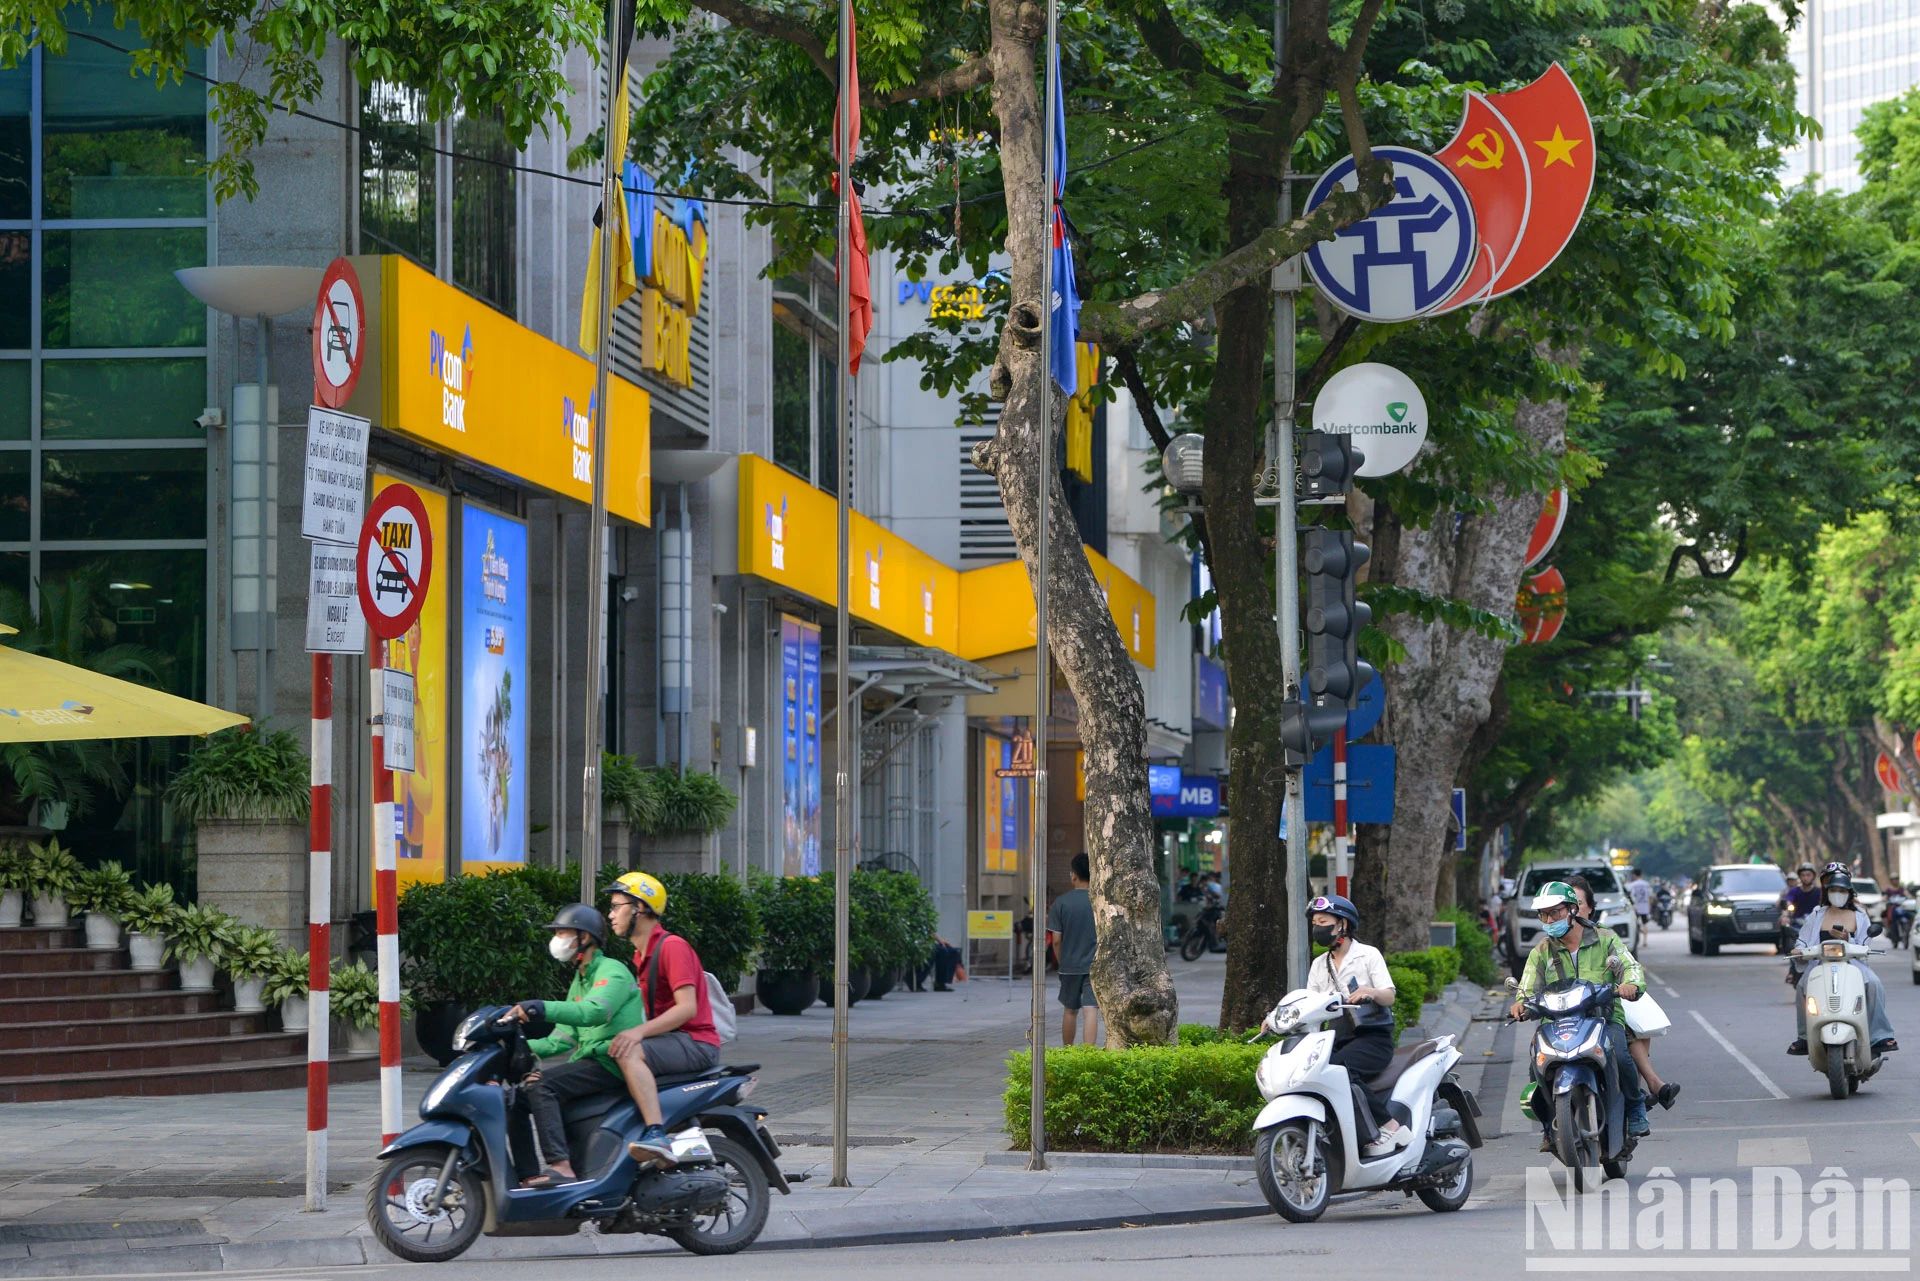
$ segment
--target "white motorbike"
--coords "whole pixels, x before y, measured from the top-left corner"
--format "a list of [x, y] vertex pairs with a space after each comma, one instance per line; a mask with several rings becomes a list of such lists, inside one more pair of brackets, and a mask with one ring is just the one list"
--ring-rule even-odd
[[1812, 962], [1804, 987], [1808, 1057], [1814, 1069], [1826, 1076], [1832, 1098], [1845, 1099], [1879, 1070], [1885, 1059], [1872, 1053], [1867, 1009], [1865, 977], [1851, 960], [1868, 956], [1871, 948], [1839, 939], [1825, 939], [1815, 948], [1792, 951], [1795, 960]]
[[1473, 1179], [1472, 1150], [1481, 1146], [1478, 1102], [1449, 1075], [1461, 1056], [1448, 1035], [1398, 1048], [1386, 1070], [1366, 1083], [1400, 1105], [1412, 1136], [1408, 1145], [1370, 1160], [1361, 1156], [1348, 1070], [1330, 1062], [1335, 1034], [1327, 1025], [1363, 1007], [1343, 1004], [1338, 996], [1301, 989], [1287, 995], [1263, 1021], [1262, 1030], [1283, 1038], [1266, 1052], [1256, 1072], [1257, 1087], [1268, 1102], [1256, 1119], [1255, 1165], [1260, 1188], [1271, 1206], [1290, 1222], [1311, 1222], [1321, 1216], [1335, 1193], [1395, 1190], [1416, 1195], [1434, 1212], [1458, 1211], [1470, 1195]]

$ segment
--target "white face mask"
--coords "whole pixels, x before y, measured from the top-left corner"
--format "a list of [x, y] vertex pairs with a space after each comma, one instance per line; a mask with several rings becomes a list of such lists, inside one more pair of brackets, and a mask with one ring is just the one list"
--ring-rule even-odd
[[1842, 890], [1828, 890], [1827, 895], [1828, 904], [1835, 907], [1842, 907], [1846, 905], [1850, 892]]
[[557, 961], [564, 963], [573, 960], [578, 951], [578, 941], [576, 935], [555, 933], [550, 940], [549, 947], [550, 955]]

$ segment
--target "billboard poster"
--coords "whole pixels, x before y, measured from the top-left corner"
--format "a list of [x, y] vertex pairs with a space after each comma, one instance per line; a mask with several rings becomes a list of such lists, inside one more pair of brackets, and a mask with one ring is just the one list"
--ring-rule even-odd
[[394, 775], [395, 821], [397, 838], [397, 883], [401, 889], [418, 881], [443, 881], [447, 867], [448, 725], [448, 599], [449, 505], [446, 495], [387, 474], [375, 474], [371, 493], [393, 483], [409, 483], [419, 493], [434, 537], [431, 581], [437, 585], [428, 591], [418, 618], [405, 634], [387, 644], [386, 663], [390, 668], [413, 675], [415, 688], [414, 771]]
[[1014, 740], [994, 734], [985, 734], [982, 778], [985, 796], [985, 811], [982, 829], [984, 848], [983, 871], [1017, 873], [1029, 794], [1027, 778], [1001, 776], [1001, 772], [1013, 769], [1016, 754]]
[[801, 624], [802, 723], [801, 729], [803, 806], [801, 812], [803, 848], [802, 866], [804, 875], [815, 876], [821, 872], [820, 827], [821, 799], [821, 628], [812, 624]]
[[458, 754], [461, 805], [460, 850], [462, 871], [485, 871], [497, 866], [522, 866], [528, 858], [528, 729], [529, 725], [527, 531], [519, 521], [470, 505], [463, 508], [460, 550], [461, 634], [463, 661], [461, 740]]
[[784, 614], [781, 618], [782, 692], [781, 725], [783, 820], [783, 874], [813, 876], [820, 873], [820, 827], [821, 773], [820, 750], [820, 627]]

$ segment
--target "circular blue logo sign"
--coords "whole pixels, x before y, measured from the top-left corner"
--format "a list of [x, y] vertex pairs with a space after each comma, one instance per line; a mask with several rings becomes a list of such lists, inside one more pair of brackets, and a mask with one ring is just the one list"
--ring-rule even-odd
[[[1364, 220], [1311, 247], [1305, 255], [1313, 281], [1337, 307], [1362, 319], [1391, 323], [1415, 318], [1441, 305], [1456, 292], [1471, 270], [1478, 243], [1473, 208], [1466, 190], [1444, 164], [1423, 153], [1400, 146], [1375, 147], [1374, 155], [1392, 163], [1395, 199]], [[1309, 211], [1323, 203], [1335, 188], [1356, 189], [1355, 162], [1349, 155], [1326, 170], [1314, 184], [1306, 204]]]

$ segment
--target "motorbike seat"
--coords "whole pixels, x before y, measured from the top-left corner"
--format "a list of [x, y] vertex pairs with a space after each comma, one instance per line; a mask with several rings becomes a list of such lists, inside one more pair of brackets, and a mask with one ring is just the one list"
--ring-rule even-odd
[[723, 1070], [720, 1066], [716, 1066], [698, 1072], [675, 1074], [656, 1074], [655, 1083], [658, 1088], [666, 1088], [714, 1078], [720, 1076]]
[[1366, 1082], [1368, 1089], [1382, 1093], [1389, 1092], [1404, 1073], [1416, 1063], [1438, 1051], [1441, 1043], [1436, 1039], [1426, 1039], [1397, 1049], [1386, 1068], [1379, 1074]]

